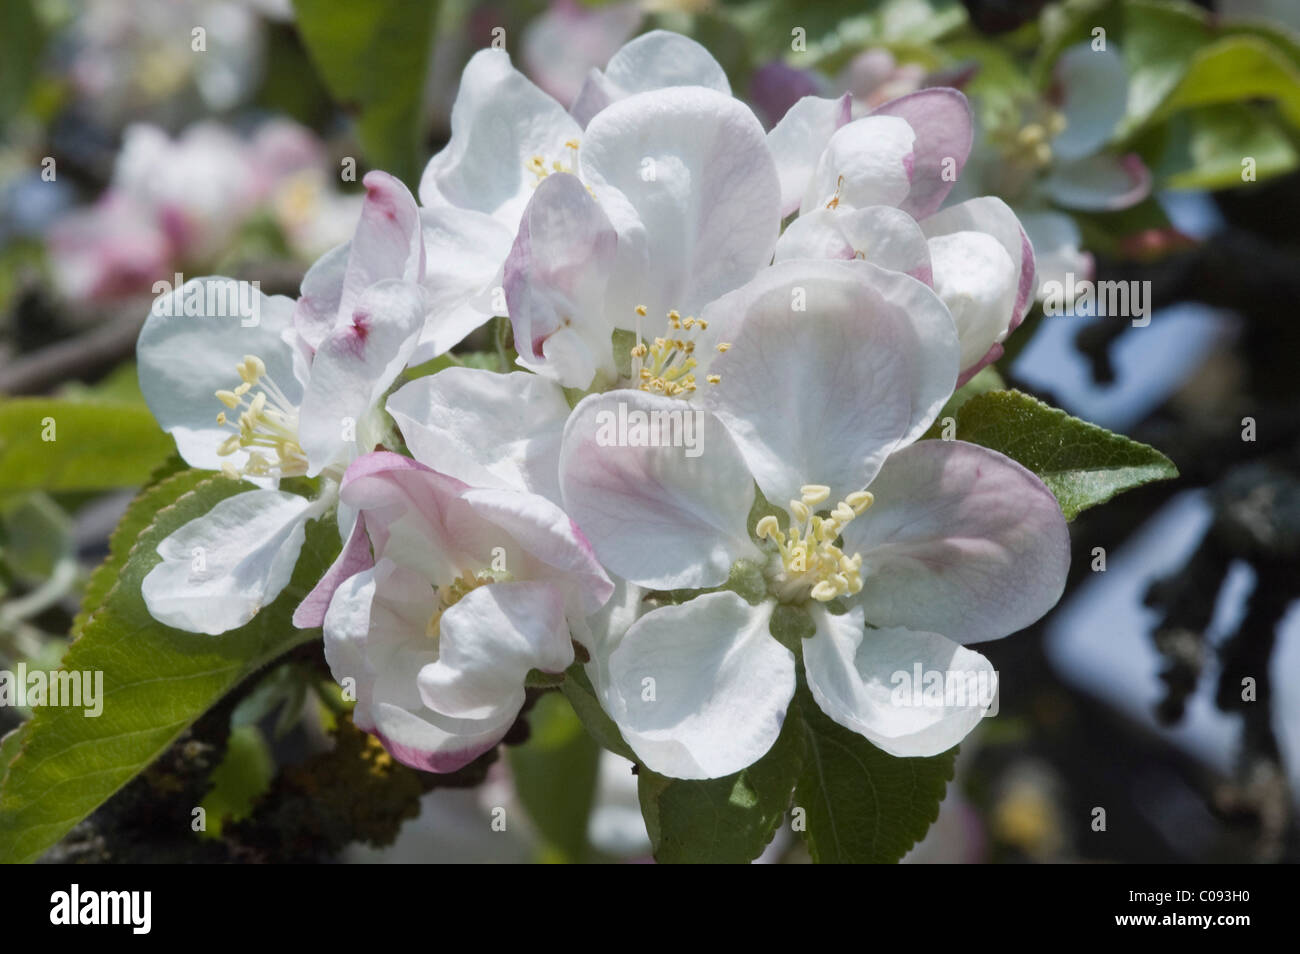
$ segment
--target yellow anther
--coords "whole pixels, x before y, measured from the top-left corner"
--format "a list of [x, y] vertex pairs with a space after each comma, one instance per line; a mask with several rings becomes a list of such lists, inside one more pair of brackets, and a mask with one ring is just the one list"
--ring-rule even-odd
[[727, 342], [723, 342], [716, 345], [716, 350], [720, 353], [724, 353], [728, 351], [731, 347], [731, 343]]
[[647, 314], [647, 307], [644, 305], [636, 305], [635, 310], [636, 314], [644, 318]]
[[809, 506], [800, 500], [791, 500], [789, 507], [791, 512], [799, 523], [804, 523], [808, 522], [811, 512]]
[[565, 146], [569, 149], [573, 150], [577, 150], [579, 147], [579, 141], [575, 139], [570, 139], [565, 142]]
[[829, 486], [823, 485], [807, 484], [802, 486], [800, 490], [802, 502], [809, 506], [815, 506], [823, 502], [829, 498], [830, 494], [830, 490]]
[[225, 412], [219, 412], [216, 418], [217, 424], [224, 427], [227, 423], [227, 417]]
[[848, 494], [844, 501], [852, 508], [855, 514], [859, 515], [872, 506], [874, 502], [874, 495], [868, 491], [860, 491]]
[[241, 403], [238, 395], [229, 390], [217, 390], [215, 395], [219, 401], [229, 409], [236, 409]]
[[845, 177], [841, 174], [837, 180], [837, 184], [835, 192], [832, 198], [826, 204], [826, 209], [836, 209], [840, 202], [840, 193], [844, 185]]
[[707, 383], [716, 385], [716, 384], [720, 383], [721, 378], [720, 374], [715, 373], [706, 375], [706, 379]]
[[[243, 382], [231, 390], [218, 390], [214, 395], [229, 410], [241, 409], [235, 425], [225, 411], [218, 412], [217, 425], [236, 427], [237, 432], [223, 440], [218, 447], [219, 456], [229, 456], [241, 449], [248, 450], [247, 461], [241, 469], [229, 461], [223, 463], [221, 470], [229, 476], [251, 475], [260, 476], [292, 476], [307, 473], [307, 460], [297, 440], [297, 409], [268, 374], [265, 363], [255, 355], [245, 355], [235, 368]], [[248, 396], [255, 385], [259, 388], [250, 400]], [[266, 451], [274, 452], [274, 459], [267, 456]]]
[[770, 514], [761, 518], [756, 524], [755, 533], [759, 539], [766, 539], [771, 538], [775, 540], [780, 533], [779, 522], [775, 516]]

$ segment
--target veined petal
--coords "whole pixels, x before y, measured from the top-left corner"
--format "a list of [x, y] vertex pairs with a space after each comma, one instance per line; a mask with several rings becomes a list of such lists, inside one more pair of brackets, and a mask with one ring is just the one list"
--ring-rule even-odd
[[731, 89], [724, 70], [701, 44], [681, 34], [656, 29], [631, 40], [611, 57], [604, 71], [592, 69], [571, 106], [571, 114], [585, 128], [596, 114], [612, 103], [636, 93], [671, 87], [685, 86], [706, 87], [730, 97]]
[[1099, 154], [1075, 161], [1058, 163], [1043, 184], [1044, 191], [1057, 204], [1066, 208], [1087, 211], [1114, 211], [1129, 208], [1150, 195], [1152, 184], [1152, 175], [1135, 153], [1118, 156]]
[[156, 549], [163, 560], [142, 581], [141, 592], [151, 615], [161, 623], [190, 632], [217, 635], [247, 624], [262, 607], [276, 598], [290, 579], [302, 545], [312, 504], [307, 498], [276, 490], [251, 490], [221, 500], [205, 515], [186, 523], [163, 540]]
[[559, 103], [543, 92], [512, 66], [507, 52], [489, 49], [477, 52], [465, 67], [451, 114], [451, 136], [447, 146], [430, 160], [422, 176], [419, 189], [420, 202], [427, 207], [449, 206], [486, 213], [514, 231], [536, 181], [529, 164], [536, 156], [548, 171], [554, 162], [571, 162], [573, 153], [568, 143], [581, 137], [581, 128]]
[[847, 211], [819, 209], [797, 218], [786, 228], [776, 246], [774, 260], [778, 262], [802, 258], [825, 259], [861, 259], [888, 270], [902, 272], [927, 284], [933, 284], [930, 252], [920, 225], [907, 213], [889, 206], [871, 206]]
[[725, 424], [767, 499], [779, 505], [799, 496], [805, 484], [827, 484], [835, 501], [866, 486], [893, 450], [914, 440], [929, 426], [951, 392], [956, 379], [959, 347], [953, 320], [933, 291], [915, 279], [862, 262], [798, 260], [780, 263], [764, 270], [754, 281], [707, 311], [730, 310], [741, 319], [727, 351], [715, 357], [710, 368], [720, 380], [705, 389], [702, 400]]
[[904, 118], [874, 114], [844, 125], [835, 132], [819, 157], [814, 173], [805, 187], [801, 204], [801, 213], [806, 214], [818, 209], [844, 210], [877, 205], [899, 206], [908, 197], [913, 177], [915, 134]]
[[732, 592], [718, 592], [698, 596], [681, 605], [661, 607], [642, 617], [632, 626], [610, 658], [611, 691], [616, 697], [614, 718], [629, 745], [651, 770], [676, 778], [717, 778], [739, 771], [761, 758], [778, 738], [795, 686], [795, 656], [769, 635], [768, 626], [774, 604], [769, 601], [753, 607]]
[[[875, 746], [897, 757], [927, 757], [939, 754], [960, 743], [983, 716], [996, 694], [997, 675], [986, 658], [939, 634], [896, 628], [865, 630], [860, 608], [836, 617], [819, 605], [812, 610], [818, 633], [804, 642], [804, 661], [808, 685], [818, 706], [835, 722], [867, 738]], [[927, 677], [943, 688], [951, 680], [952, 690], [924, 693]], [[922, 686], [912, 685], [919, 676]]]
[[308, 629], [323, 625], [324, 619], [335, 591], [344, 581], [373, 566], [370, 542], [365, 530], [365, 520], [358, 515], [340, 553], [316, 585], [295, 610], [293, 617], [294, 626], [301, 629]]
[[589, 539], [601, 563], [611, 572], [648, 588], [707, 588], [724, 582], [734, 561], [742, 557], [758, 557], [759, 551], [748, 537], [747, 519], [754, 498], [752, 479], [734, 442], [713, 414], [684, 402], [639, 391], [624, 390], [586, 397], [574, 410], [565, 427], [560, 464], [560, 481], [565, 509]]
[[348, 323], [338, 326], [318, 347], [300, 414], [299, 441], [309, 460], [308, 474], [313, 476], [342, 457], [356, 456], [357, 428], [405, 366], [416, 345], [426, 312], [426, 300], [419, 285], [390, 279], [368, 287], [356, 302]]
[[837, 98], [806, 96], [796, 102], [767, 135], [767, 143], [776, 163], [781, 187], [781, 214], [783, 218], [799, 209], [801, 200], [828, 142], [838, 129], [850, 121], [852, 98], [849, 93]]
[[217, 390], [232, 389], [241, 382], [237, 369], [247, 354], [257, 355], [265, 364], [267, 371], [294, 405], [302, 400], [302, 392], [295, 375], [293, 350], [281, 335], [292, 328], [294, 302], [282, 296], [266, 297], [246, 282], [220, 277], [197, 278], [155, 301], [137, 343], [138, 376], [143, 396], [161, 427], [175, 437], [180, 455], [193, 467], [217, 471], [227, 461], [240, 468], [247, 462], [247, 451], [239, 449], [224, 458], [217, 451], [234, 431], [217, 423], [217, 414], [224, 408], [215, 395]]
[[502, 374], [480, 369], [452, 367], [406, 384], [391, 396], [386, 405], [413, 456], [428, 467], [476, 486], [530, 491], [559, 504], [558, 468], [561, 436], [571, 410], [558, 383], [525, 371]]
[[861, 553], [863, 588], [857, 599], [871, 624], [940, 631], [963, 644], [999, 638], [1034, 623], [1056, 603], [1062, 593], [1069, 562], [1069, 540], [1065, 520], [1053, 495], [1034, 474], [997, 452], [964, 442], [927, 440], [893, 454], [869, 487], [876, 500], [869, 511], [844, 529], [844, 551]]
[[910, 191], [898, 207], [919, 219], [924, 218], [939, 209], [959, 176], [971, 151], [974, 132], [973, 115], [965, 95], [952, 88], [934, 87], [918, 90], [881, 105], [870, 115], [898, 117], [906, 121], [915, 135]]
[[351, 241], [338, 246], [321, 256], [306, 272], [300, 286], [300, 295], [294, 307], [293, 325], [302, 339], [314, 350], [329, 333], [337, 320], [351, 248]]
[[376, 170], [368, 173], [363, 180], [366, 192], [355, 234], [350, 245], [334, 330], [347, 322], [368, 288], [386, 279], [399, 279], [409, 283], [419, 283], [425, 276], [425, 250], [422, 234], [420, 212], [414, 198], [404, 184], [389, 174]]
[[431, 710], [451, 718], [495, 721], [514, 720], [525, 700], [524, 679], [533, 667], [547, 673], [561, 673], [573, 662], [574, 654], [565, 617], [563, 596], [556, 588], [541, 582], [505, 582], [483, 586], [468, 593], [441, 615], [438, 659], [419, 670], [418, 683], [421, 698]]
[[587, 389], [598, 371], [612, 379], [615, 370], [610, 342], [614, 326], [605, 310], [606, 286], [617, 247], [617, 235], [611, 222], [575, 175], [559, 174], [548, 176], [538, 187], [526, 209], [514, 245], [504, 267], [505, 294], [521, 364], [568, 387]]
[[581, 173], [618, 233], [618, 253], [607, 306], [618, 328], [633, 328], [635, 306], [642, 305], [660, 322], [670, 308], [689, 316], [720, 295], [740, 285], [769, 262], [780, 226], [779, 181], [760, 123], [747, 106], [720, 93], [699, 87], [679, 87], [635, 94], [603, 110], [589, 125], [580, 156]]

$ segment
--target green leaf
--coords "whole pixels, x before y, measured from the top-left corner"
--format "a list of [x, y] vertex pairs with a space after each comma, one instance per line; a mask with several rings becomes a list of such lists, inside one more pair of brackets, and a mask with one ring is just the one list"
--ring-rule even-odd
[[923, 437], [925, 439], [942, 437], [944, 426], [949, 420], [955, 425], [957, 412], [969, 399], [984, 393], [1005, 388], [1005, 382], [999, 372], [992, 366], [986, 366], [953, 393]]
[[890, 863], [898, 861], [925, 833], [938, 816], [939, 807], [953, 774], [956, 748], [932, 758], [896, 758], [874, 747], [868, 740], [825, 717], [806, 689], [800, 688], [792, 707], [804, 740], [805, 754], [794, 794], [795, 822], [798, 829], [799, 809], [803, 809], [804, 838], [815, 863]]
[[1300, 70], [1280, 51], [1259, 37], [1231, 36], [1217, 41], [1198, 51], [1177, 84], [1163, 100], [1151, 118], [1158, 120], [1184, 108], [1265, 98], [1276, 100], [1283, 114], [1293, 126], [1300, 127]]
[[212, 772], [211, 779], [212, 787], [201, 803], [206, 815], [206, 828], [202, 836], [209, 838], [219, 838], [225, 822], [242, 820], [250, 815], [255, 803], [269, 788], [275, 773], [275, 766], [268, 746], [260, 730], [254, 725], [239, 725], [231, 729], [225, 754], [221, 762]]
[[616, 725], [604, 710], [596, 696], [595, 692], [582, 664], [576, 663], [567, 670], [561, 689], [589, 734], [605, 749], [634, 761], [636, 757], [623, 739]]
[[788, 713], [780, 735], [768, 753], [748, 768], [724, 778], [705, 780], [686, 780], [663, 777], [641, 765], [638, 774], [639, 800], [657, 861], [664, 863], [746, 863], [758, 857], [770, 842], [790, 806], [791, 794], [804, 762], [804, 735], [802, 721]]
[[439, 4], [433, 0], [368, 0], [364, 3], [342, 3], [337, 0], [294, 0], [296, 20], [302, 39], [328, 90], [344, 106], [358, 110], [358, 137], [371, 163], [393, 174], [414, 188], [420, 172], [423, 131], [423, 94]]
[[1150, 482], [1174, 478], [1179, 474], [1173, 463], [1156, 449], [1071, 416], [1017, 390], [987, 392], [970, 400], [958, 413], [957, 438], [994, 449], [1014, 459], [1039, 476], [1056, 497], [1067, 520], [1071, 520], [1083, 510], [1106, 501], [1121, 492]]
[[1224, 104], [1186, 111], [1172, 117], [1168, 125], [1168, 140], [1152, 170], [1158, 181], [1168, 188], [1215, 190], [1241, 186], [1243, 182], [1243, 157], [1253, 158], [1255, 179], [1260, 181], [1292, 171], [1300, 161], [1296, 148], [1277, 122], [1273, 122], [1264, 111], [1242, 104]]
[[219, 501], [247, 489], [248, 485], [217, 476], [195, 485], [179, 474], [136, 501], [136, 507], [165, 505], [136, 541], [102, 604], [85, 621], [80, 638], [68, 649], [63, 661], [64, 670], [103, 673], [102, 713], [97, 717], [85, 717], [82, 708], [39, 706], [27, 726], [23, 750], [13, 762], [0, 790], [0, 861], [32, 861], [161, 754], [191, 724], [237, 684], [292, 647], [319, 636], [318, 630], [295, 630], [290, 619], [293, 609], [320, 577], [339, 549], [338, 531], [330, 520], [311, 523], [298, 565], [286, 590], [243, 628], [218, 636], [195, 635], [164, 627], [150, 617], [140, 595], [141, 580], [160, 561], [155, 549], [162, 539], [188, 521], [207, 513]]
[[545, 843], [543, 859], [579, 864], [588, 859], [587, 825], [595, 798], [600, 751], [563, 695], [554, 691], [542, 694], [528, 716], [531, 733], [526, 743], [507, 749], [516, 792]]
[[25, 105], [29, 88], [38, 74], [44, 40], [44, 34], [32, 0], [5, 0], [0, 18], [0, 123], [7, 121]]
[[173, 438], [162, 432], [146, 407], [132, 403], [36, 398], [16, 398], [0, 403], [0, 493], [38, 489], [50, 492], [124, 487], [142, 483], [174, 450]]

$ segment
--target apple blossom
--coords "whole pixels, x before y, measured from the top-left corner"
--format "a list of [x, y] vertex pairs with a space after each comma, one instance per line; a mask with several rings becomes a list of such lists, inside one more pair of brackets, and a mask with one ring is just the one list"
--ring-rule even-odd
[[532, 669], [558, 675], [574, 661], [570, 624], [598, 611], [614, 589], [581, 533], [555, 504], [533, 494], [469, 486], [399, 454], [376, 452], [357, 459], [344, 476], [340, 497], [358, 513], [366, 544], [347, 548], [339, 560], [359, 569], [349, 575], [329, 574], [309, 600], [317, 604], [329, 596], [324, 619], [325, 653], [336, 680], [356, 689], [355, 723], [377, 736], [396, 760], [434, 773], [455, 771], [495, 745], [512, 725], [525, 700], [525, 678]]
[[[990, 673], [988, 661], [962, 644], [1004, 636], [1034, 621], [1055, 603], [1063, 588], [1068, 557], [1066, 523], [1052, 495], [1033, 474], [994, 451], [956, 441], [917, 441], [934, 419], [956, 382], [961, 344], [943, 302], [921, 282], [865, 263], [798, 261], [778, 264], [704, 312], [726, 327], [730, 347], [711, 358], [712, 386], [689, 404], [645, 391], [616, 391], [584, 398], [566, 425], [559, 472], [564, 503], [608, 571], [649, 590], [710, 590], [725, 584], [737, 563], [759, 568], [762, 589], [754, 603], [721, 589], [652, 610], [600, 645], [604, 704], [634, 751], [655, 771], [679, 777], [717, 777], [736, 771], [761, 757], [777, 737], [796, 682], [796, 654], [768, 633], [777, 606], [795, 607], [809, 615], [815, 632], [800, 647], [805, 676], [816, 701], [831, 718], [896, 756], [934, 755], [958, 743], [984, 713], [981, 705], [906, 707], [890, 702], [890, 674], [920, 664], [928, 670]], [[684, 407], [698, 415], [707, 451], [697, 459], [642, 434], [621, 444], [600, 439], [600, 421], [621, 405], [653, 421]], [[767, 515], [747, 530], [756, 484], [768, 501], [788, 501], [783, 516]], [[807, 312], [791, 309], [795, 289], [807, 294]]]
[[[219, 278], [197, 279], [157, 301], [141, 332], [138, 347], [140, 382], [146, 400], [162, 427], [175, 437], [180, 454], [192, 466], [247, 478], [260, 487], [226, 499], [158, 544], [163, 560], [146, 578], [141, 589], [152, 616], [182, 630], [215, 634], [243, 625], [286, 586], [303, 541], [306, 524], [334, 506], [337, 483], [350, 459], [383, 437], [380, 399], [405, 366], [424, 323], [427, 305], [421, 286], [423, 250], [414, 200], [401, 184], [381, 172], [366, 176], [367, 196], [336, 299], [267, 297], [255, 292], [253, 316], [232, 312], [220, 290], [239, 283]], [[313, 500], [276, 488], [281, 477], [322, 477], [321, 494]]]

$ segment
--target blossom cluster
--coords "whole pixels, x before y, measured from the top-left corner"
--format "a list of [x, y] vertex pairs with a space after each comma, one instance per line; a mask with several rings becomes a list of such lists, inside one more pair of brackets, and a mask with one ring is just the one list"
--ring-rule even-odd
[[[926, 438], [955, 389], [994, 359], [1031, 304], [1036, 286], [1033, 249], [1013, 211], [992, 196], [945, 204], [972, 147], [971, 111], [961, 92], [931, 87], [858, 111], [851, 96], [801, 98], [769, 132], [732, 91], [722, 67], [694, 40], [658, 30], [633, 39], [587, 77], [568, 108], [528, 81], [503, 50], [480, 50], [466, 66], [452, 113], [450, 140], [425, 168], [416, 196], [387, 173], [371, 171], [355, 235], [308, 270], [298, 298], [259, 297], [258, 318], [155, 306], [138, 341], [141, 389], [190, 466], [219, 471], [252, 484], [165, 538], [142, 592], [153, 617], [180, 630], [215, 635], [244, 625], [287, 587], [312, 520], [338, 525], [340, 555], [294, 612], [295, 626], [321, 628], [333, 676], [355, 693], [354, 720], [408, 766], [452, 772], [498, 744], [519, 714], [530, 679], [582, 666], [600, 703], [642, 764], [674, 778], [718, 778], [755, 763], [773, 744], [800, 683], [829, 717], [895, 756], [930, 756], [956, 745], [985, 713], [982, 704], [900, 705], [890, 675], [913, 670], [991, 674], [991, 663], [969, 645], [1007, 635], [1035, 621], [1060, 598], [1068, 564], [1067, 526], [1055, 498], [1037, 477], [1000, 453], [962, 441]], [[450, 362], [435, 374], [411, 374], [494, 317], [509, 317], [519, 368], [501, 372]], [[798, 638], [772, 621], [793, 615], [806, 623]]]

